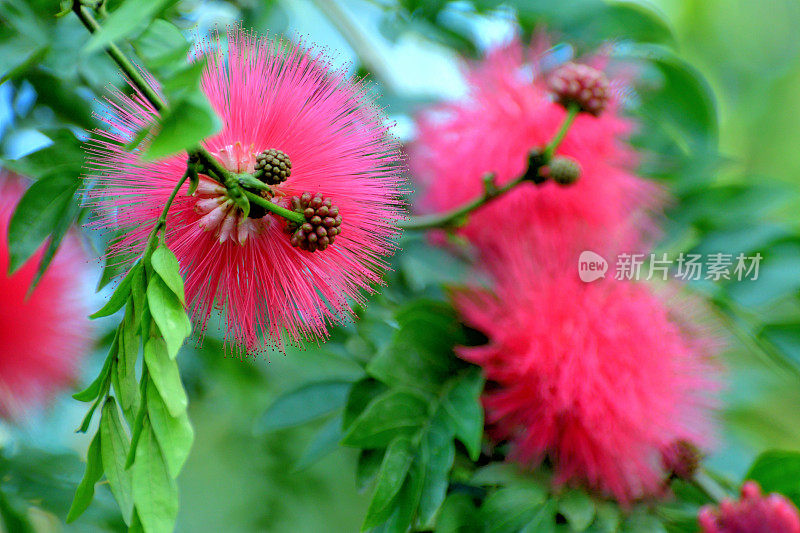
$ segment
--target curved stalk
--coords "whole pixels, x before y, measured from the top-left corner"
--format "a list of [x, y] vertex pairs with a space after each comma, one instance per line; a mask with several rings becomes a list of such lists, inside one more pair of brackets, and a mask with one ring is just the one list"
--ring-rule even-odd
[[567, 133], [579, 111], [578, 106], [573, 104], [568, 107], [568, 112], [557, 133], [540, 154], [536, 151], [531, 152], [528, 167], [523, 175], [498, 188], [494, 183], [494, 174], [487, 174], [484, 178], [484, 190], [482, 195], [476, 199], [463, 205], [442, 213], [414, 216], [408, 220], [398, 223], [401, 228], [407, 230], [422, 230], [451, 227], [459, 225], [472, 212], [523, 183], [530, 182], [539, 185], [547, 181], [540, 173], [541, 168], [547, 165], [551, 160]]

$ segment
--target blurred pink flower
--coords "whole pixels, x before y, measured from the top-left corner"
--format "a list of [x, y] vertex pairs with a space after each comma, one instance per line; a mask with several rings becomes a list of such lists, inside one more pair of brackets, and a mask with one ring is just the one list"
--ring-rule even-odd
[[741, 487], [741, 497], [740, 501], [723, 500], [718, 507], [710, 506], [703, 507], [699, 513], [698, 520], [703, 533], [800, 533], [800, 515], [794, 504], [784, 496], [776, 493], [763, 496], [759, 485], [753, 481], [748, 481]]
[[75, 374], [79, 362], [91, 349], [91, 330], [85, 296], [81, 289], [82, 275], [86, 268], [86, 258], [75, 235], [69, 233], [63, 240], [59, 250], [35, 289], [28, 298], [27, 293], [38, 268], [43, 251], [39, 251], [12, 275], [8, 275], [9, 253], [6, 237], [10, 220], [15, 207], [24, 192], [24, 181], [0, 170], [0, 284], [0, 416], [17, 417], [41, 406], [59, 390], [68, 386]]
[[[268, 212], [263, 218], [238, 219], [224, 199], [224, 189], [204, 177], [194, 198], [180, 193], [168, 214], [167, 244], [179, 259], [191, 313], [204, 331], [214, 307], [223, 311], [227, 322], [226, 339], [251, 351], [258, 349], [260, 333], [274, 346], [327, 335], [327, 325], [353, 316], [348, 301], [363, 302], [363, 292], [371, 292], [387, 266], [385, 257], [395, 252], [396, 223], [402, 216], [399, 148], [364, 82], [351, 80], [342, 69], [332, 69], [329, 59], [315, 51], [231, 28], [226, 38], [206, 40], [197, 49], [209, 61], [200, 86], [223, 121], [223, 131], [202, 143], [229, 171], [253, 173], [257, 155], [268, 148], [285, 152], [292, 162], [290, 178], [274, 187], [274, 201], [287, 208], [291, 196], [309, 192], [331, 198], [343, 216], [342, 232], [327, 250], [314, 253], [291, 247], [285, 220]], [[130, 97], [114, 90], [108, 100], [112, 113], [102, 118], [107, 125], [90, 144], [90, 167], [99, 186], [90, 192], [101, 210], [98, 227], [125, 229], [125, 237], [113, 247], [115, 252], [141, 251], [162, 206], [186, 168], [186, 153], [148, 164], [124, 146], [155, 116], [155, 111], [138, 93]]]
[[[482, 177], [487, 173], [496, 173], [496, 183], [503, 185], [525, 173], [531, 150], [544, 147], [557, 132], [566, 115], [565, 109], [557, 103], [547, 86], [547, 77], [538, 64], [549, 45], [541, 36], [529, 50], [516, 42], [492, 51], [483, 62], [471, 65], [466, 73], [470, 92], [465, 100], [428, 109], [417, 118], [419, 138], [411, 147], [410, 163], [413, 176], [420, 185], [419, 206], [426, 212], [449, 209], [480, 196], [483, 189]], [[621, 140], [632, 132], [633, 124], [620, 116], [620, 80], [615, 78], [606, 110], [597, 117], [580, 112], [556, 153], [577, 160], [582, 170], [578, 183], [565, 188], [550, 181], [540, 186], [526, 183], [473, 213], [461, 233], [479, 247], [491, 244], [497, 232], [513, 232], [522, 225], [535, 224], [542, 227], [582, 232], [588, 240], [587, 245], [600, 253], [609, 246], [631, 250], [648, 241], [657, 232], [652, 216], [664, 203], [660, 188], [632, 173], [638, 159], [633, 149]], [[604, 58], [590, 60], [595, 67], [603, 68]]]
[[553, 465], [556, 484], [579, 482], [625, 503], [661, 492], [666, 475], [662, 466], [662, 451], [677, 439], [707, 446], [710, 440], [711, 412], [716, 395], [718, 370], [711, 357], [719, 345], [696, 302], [676, 293], [658, 294], [642, 283], [620, 282], [610, 277], [586, 284], [578, 279], [577, 263], [568, 247], [561, 247], [562, 239], [531, 226], [528, 234], [508, 236], [502, 251], [498, 248], [484, 261], [493, 290], [469, 289], [454, 293], [454, 300], [466, 323], [487, 334], [488, 344], [460, 349], [459, 356], [482, 367], [488, 380], [484, 400], [489, 435], [498, 442], [511, 441], [510, 459], [534, 467], [547, 457]]

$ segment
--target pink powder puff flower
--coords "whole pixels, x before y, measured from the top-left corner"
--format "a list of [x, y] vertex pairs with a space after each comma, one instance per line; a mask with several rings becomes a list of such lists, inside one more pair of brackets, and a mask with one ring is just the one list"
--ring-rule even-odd
[[723, 500], [718, 507], [710, 506], [703, 506], [698, 516], [699, 524], [703, 533], [800, 533], [800, 515], [796, 506], [784, 496], [776, 493], [762, 495], [760, 486], [754, 481], [748, 481], [741, 487], [741, 497], [740, 501]]
[[27, 294], [38, 267], [43, 251], [35, 254], [19, 269], [9, 276], [9, 252], [6, 237], [12, 213], [24, 190], [23, 180], [0, 170], [0, 290], [0, 416], [15, 418], [40, 407], [58, 391], [68, 386], [73, 378], [79, 362], [91, 349], [91, 330], [85, 296], [81, 289], [81, 278], [86, 269], [86, 258], [76, 236], [70, 233], [66, 236], [52, 262], [32, 293]]
[[581, 483], [626, 504], [636, 499], [661, 493], [667, 473], [662, 468], [662, 452], [677, 439], [708, 446], [718, 369], [710, 356], [720, 347], [694, 301], [676, 294], [659, 295], [645, 284], [615, 280], [612, 276], [586, 284], [577, 276], [577, 258], [567, 236], [530, 226], [527, 234], [500, 234], [497, 247], [483, 259], [494, 288], [462, 290], [454, 294], [455, 303], [466, 323], [487, 334], [488, 344], [462, 348], [457, 352], [463, 358], [482, 367], [488, 382], [484, 398], [489, 435], [497, 442], [510, 441], [510, 459], [534, 467], [547, 457], [553, 464], [556, 484]]
[[[417, 117], [418, 139], [411, 147], [410, 162], [412, 173], [421, 190], [419, 204], [425, 213], [450, 209], [480, 196], [483, 189], [482, 177], [487, 173], [495, 173], [497, 185], [506, 184], [523, 174], [527, 167], [530, 151], [544, 147], [558, 131], [566, 115], [564, 107], [555, 101], [538, 62], [549, 46], [541, 36], [528, 50], [517, 41], [492, 51], [483, 62], [471, 65], [466, 73], [470, 91], [466, 100], [441, 105], [428, 110]], [[633, 124], [620, 116], [621, 79], [611, 81], [611, 94], [605, 110], [597, 117], [584, 112], [578, 115], [556, 154], [574, 159], [582, 169], [577, 183], [564, 188], [550, 181], [538, 186], [527, 182], [471, 214], [467, 225], [459, 231], [474, 244], [480, 246], [492, 241], [498, 231], [516, 231], [513, 219], [520, 224], [538, 224], [550, 228], [575, 227], [586, 234], [595, 250], [602, 251], [609, 243], [632, 250], [644, 244], [657, 233], [651, 214], [661, 209], [663, 199], [657, 186], [636, 176], [632, 169], [637, 165], [637, 155], [622, 141], [632, 130]], [[596, 58], [591, 61], [596, 68], [603, 68], [604, 58]], [[513, 209], [508, 202], [516, 202], [522, 211]], [[506, 222], [500, 227], [497, 223], [501, 218]]]
[[[314, 253], [292, 247], [284, 218], [252, 208], [258, 218], [242, 218], [225, 196], [224, 188], [202, 175], [196, 195], [179, 194], [168, 213], [166, 242], [180, 262], [191, 314], [204, 331], [214, 307], [223, 311], [227, 322], [226, 339], [253, 352], [259, 345], [259, 333], [271, 344], [282, 349], [284, 333], [290, 343], [327, 335], [327, 325], [353, 316], [348, 301], [363, 302], [363, 292], [371, 292], [387, 267], [386, 256], [393, 254], [403, 207], [399, 148], [364, 82], [351, 80], [343, 69], [332, 69], [330, 61], [321, 53], [231, 28], [226, 38], [215, 37], [198, 45], [197, 54], [209, 60], [200, 85], [224, 124], [221, 132], [202, 143], [229, 171], [254, 173], [259, 155], [266, 151], [291, 160], [290, 176], [277, 175], [272, 201], [289, 208], [291, 197], [307, 192], [332, 198], [343, 218], [340, 234], [328, 249]], [[99, 186], [90, 192], [101, 212], [96, 227], [123, 228], [127, 232], [112, 252], [140, 252], [160, 210], [186, 168], [186, 153], [152, 163], [143, 162], [138, 151], [129, 152], [125, 146], [157, 113], [139, 94], [127, 95], [114, 90], [108, 99], [111, 115], [101, 117], [106, 126], [89, 145], [91, 171]]]

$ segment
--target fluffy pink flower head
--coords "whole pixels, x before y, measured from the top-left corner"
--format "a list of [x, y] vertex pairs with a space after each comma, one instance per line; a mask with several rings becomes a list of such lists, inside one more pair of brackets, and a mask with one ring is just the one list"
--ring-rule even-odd
[[[214, 308], [223, 310], [227, 321], [226, 338], [252, 352], [260, 346], [259, 333], [280, 348], [286, 336], [290, 342], [327, 335], [327, 324], [353, 316], [347, 300], [362, 301], [364, 291], [371, 291], [387, 266], [385, 257], [395, 251], [396, 221], [402, 217], [399, 149], [363, 81], [352, 81], [343, 69], [332, 69], [329, 60], [319, 53], [231, 28], [226, 38], [202, 41], [196, 53], [209, 59], [200, 86], [223, 121], [223, 131], [202, 143], [229, 171], [250, 173], [268, 163], [256, 160], [264, 151], [273, 150], [273, 157], [291, 159], [291, 175], [276, 175], [271, 201], [291, 209], [291, 198], [306, 192], [332, 199], [343, 219], [341, 232], [327, 249], [315, 253], [291, 246], [285, 219], [254, 208], [250, 218], [243, 218], [226, 198], [224, 188], [202, 175], [199, 189], [192, 198], [180, 193], [167, 216], [167, 244], [178, 257], [185, 280], [187, 299], [194, 319], [204, 329]], [[107, 125], [90, 145], [90, 163], [100, 187], [92, 191], [102, 213], [97, 226], [124, 229], [128, 232], [115, 247], [117, 252], [141, 251], [158, 214], [186, 167], [186, 153], [152, 163], [143, 162], [138, 151], [128, 152], [124, 146], [154, 117], [156, 111], [138, 94], [129, 97], [115, 90], [108, 99], [112, 114], [102, 118]]]
[[549, 239], [546, 229], [534, 239], [525, 235], [509, 237], [503, 255], [497, 250], [486, 261], [494, 290], [465, 290], [455, 294], [455, 302], [466, 323], [487, 334], [488, 344], [460, 349], [459, 356], [482, 367], [489, 382], [484, 397], [489, 435], [497, 441], [510, 441], [510, 459], [533, 467], [546, 458], [553, 464], [556, 484], [581, 483], [625, 503], [660, 492], [667, 474], [662, 468], [662, 451], [678, 439], [707, 446], [715, 386], [715, 367], [709, 357], [716, 344], [697, 323], [679, 320], [695, 311], [690, 302], [679, 310], [644, 284], [617, 281], [610, 277], [590, 283], [581, 282], [577, 274], [577, 257], [557, 239]]
[[800, 533], [800, 515], [796, 506], [784, 496], [776, 493], [763, 496], [759, 485], [753, 481], [748, 481], [741, 487], [741, 497], [740, 501], [723, 500], [717, 508], [710, 506], [703, 507], [699, 513], [698, 520], [703, 533]]
[[74, 376], [79, 361], [91, 348], [90, 322], [87, 317], [89, 311], [82, 296], [81, 279], [87, 261], [76, 237], [70, 233], [66, 236], [53, 260], [33, 292], [26, 296], [35, 275], [43, 252], [39, 251], [12, 275], [8, 275], [9, 251], [6, 238], [9, 222], [14, 209], [24, 190], [24, 185], [21, 179], [0, 171], [0, 283], [0, 416], [17, 417], [40, 406], [59, 390], [67, 386]]
[[[518, 41], [491, 52], [485, 60], [467, 70], [470, 93], [465, 100], [436, 107], [418, 116], [419, 137], [412, 149], [410, 161], [413, 175], [421, 186], [420, 205], [427, 212], [452, 208], [482, 195], [484, 174], [494, 172], [498, 185], [506, 184], [525, 173], [531, 150], [541, 149], [555, 136], [567, 114], [565, 108], [556, 101], [547, 84], [547, 76], [540, 67], [540, 60], [549, 45], [541, 38], [527, 50]], [[612, 90], [605, 110], [597, 118], [588, 113], [579, 114], [556, 153], [573, 159], [582, 167], [578, 182], [566, 188], [549, 181], [540, 186], [526, 183], [473, 213], [462, 233], [478, 247], [491, 240], [498, 231], [513, 231], [518, 225], [535, 224], [550, 228], [574, 227], [590, 235], [595, 250], [602, 250], [609, 241], [631, 249], [656, 232], [649, 214], [660, 208], [661, 200], [658, 187], [638, 177], [631, 171], [637, 162], [636, 153], [621, 140], [632, 130], [632, 124], [620, 116], [619, 80], [612, 80]], [[509, 202], [516, 202], [524, 211], [515, 211]], [[603, 59], [594, 59], [594, 66], [602, 68]], [[636, 220], [636, 229], [630, 222]]]

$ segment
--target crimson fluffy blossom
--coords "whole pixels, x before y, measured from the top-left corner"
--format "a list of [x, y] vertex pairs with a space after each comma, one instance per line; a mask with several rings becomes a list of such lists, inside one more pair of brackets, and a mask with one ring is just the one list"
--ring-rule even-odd
[[782, 495], [775, 493], [767, 495], [762, 494], [760, 486], [755, 481], [748, 481], [742, 487], [740, 501], [723, 500], [718, 507], [706, 506], [701, 509], [698, 518], [702, 533], [800, 533], [800, 515], [796, 506], [788, 499]]
[[[421, 186], [419, 205], [426, 212], [449, 209], [480, 196], [485, 173], [495, 173], [498, 185], [506, 184], [525, 173], [531, 150], [541, 149], [553, 138], [566, 116], [566, 110], [557, 102], [548, 85], [548, 73], [539, 66], [548, 44], [540, 37], [531, 48], [525, 48], [517, 41], [491, 52], [484, 61], [471, 65], [466, 72], [470, 95], [461, 101], [444, 104], [426, 111], [417, 118], [419, 137], [411, 148], [410, 164], [415, 179]], [[607, 108], [597, 117], [587, 113], [579, 113], [556, 154], [574, 159], [582, 169], [578, 182], [568, 188], [549, 181], [540, 186], [525, 183], [473, 213], [462, 234], [479, 246], [492, 241], [498, 231], [514, 231], [519, 225], [536, 224], [544, 228], [570, 227], [585, 234], [594, 250], [601, 251], [610, 243], [630, 250], [639, 246], [656, 232], [651, 214], [660, 209], [662, 196], [657, 186], [636, 176], [632, 170], [637, 163], [636, 153], [622, 141], [632, 131], [633, 123], [620, 116], [621, 80], [612, 80]], [[604, 60], [599, 57], [590, 61], [601, 69]]]
[[644, 283], [616, 281], [613, 276], [590, 283], [581, 282], [577, 274], [577, 260], [565, 236], [550, 238], [548, 232], [532, 226], [528, 230], [537, 235], [498, 236], [502, 244], [483, 259], [493, 289], [466, 289], [455, 293], [455, 302], [466, 323], [486, 334], [488, 344], [460, 349], [459, 356], [481, 366], [488, 380], [484, 398], [489, 435], [497, 442], [510, 441], [510, 459], [534, 467], [547, 458], [553, 466], [556, 484], [580, 483], [625, 503], [661, 492], [668, 473], [663, 470], [662, 452], [676, 441], [687, 441], [702, 446], [709, 446], [718, 370], [712, 356], [719, 345], [696, 302], [674, 290], [657, 292]]
[[[225, 38], [213, 37], [198, 44], [197, 55], [209, 59], [200, 86], [223, 121], [222, 131], [202, 143], [230, 172], [254, 172], [260, 154], [259, 170], [267, 164], [266, 157], [290, 159], [291, 166], [274, 181], [272, 202], [291, 209], [291, 199], [306, 192], [331, 199], [344, 221], [335, 231], [335, 242], [322, 252], [292, 247], [285, 220], [254, 206], [250, 218], [241, 217], [220, 186], [201, 174], [199, 190], [192, 198], [180, 193], [168, 213], [166, 242], [179, 259], [192, 318], [204, 329], [214, 308], [222, 310], [227, 320], [226, 338], [250, 351], [259, 349], [261, 335], [273, 346], [326, 336], [328, 324], [352, 317], [349, 302], [358, 301], [378, 283], [387, 266], [386, 257], [394, 252], [398, 221], [403, 215], [399, 148], [364, 82], [350, 79], [343, 68], [335, 69], [324, 55], [303, 46], [265, 38], [232, 27]], [[91, 193], [101, 213], [96, 226], [124, 230], [124, 237], [113, 246], [112, 252], [140, 252], [162, 207], [186, 168], [186, 153], [148, 164], [125, 146], [157, 113], [136, 91], [131, 97], [114, 90], [108, 99], [110, 113], [100, 118], [106, 123], [89, 145], [91, 174], [98, 186]]]
[[70, 233], [66, 236], [48, 269], [32, 293], [27, 295], [43, 252], [38, 252], [13, 274], [8, 275], [9, 253], [6, 236], [11, 215], [24, 190], [24, 181], [19, 178], [0, 171], [0, 288], [0, 416], [16, 417], [39, 407], [59, 390], [67, 387], [74, 376], [79, 361], [91, 349], [91, 330], [82, 282], [87, 260], [76, 237]]

